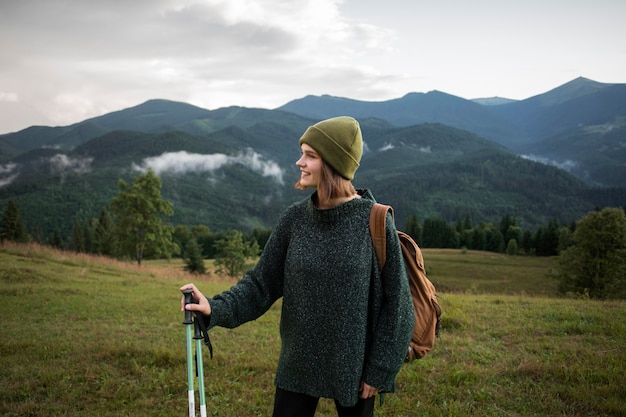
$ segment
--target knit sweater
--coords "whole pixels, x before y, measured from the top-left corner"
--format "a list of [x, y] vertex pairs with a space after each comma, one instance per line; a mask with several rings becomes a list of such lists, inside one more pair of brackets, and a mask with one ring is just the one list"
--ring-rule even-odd
[[278, 298], [283, 297], [280, 327], [282, 345], [275, 380], [276, 386], [289, 391], [333, 399], [347, 407], [357, 403], [360, 380], [385, 392], [394, 392], [394, 380], [403, 362], [412, 332], [414, 320], [410, 291], [395, 226], [389, 214], [387, 220], [387, 258], [381, 276], [369, 233], [369, 217], [374, 200], [367, 191], [364, 198], [356, 198], [327, 210], [317, 209], [311, 197], [292, 205], [282, 214], [265, 247], [256, 266], [245, 273], [244, 278], [229, 290], [209, 299], [212, 311], [210, 325], [232, 328], [257, 318], [267, 311]]

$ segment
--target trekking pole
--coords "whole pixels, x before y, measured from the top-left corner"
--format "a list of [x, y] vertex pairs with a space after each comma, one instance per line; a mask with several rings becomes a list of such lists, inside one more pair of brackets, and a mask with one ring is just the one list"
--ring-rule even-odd
[[[186, 326], [186, 342], [187, 364], [188, 391], [189, 413], [189, 417], [195, 417], [195, 397], [194, 390], [193, 349], [191, 328], [194, 323], [192, 319], [192, 311], [188, 310], [185, 310], [185, 316], [183, 324]], [[185, 305], [193, 303], [193, 299], [192, 296], [193, 290], [185, 290], [183, 291]]]
[[200, 413], [201, 417], [207, 417], [206, 410], [205, 394], [204, 381], [203, 367], [202, 346], [202, 341], [203, 337], [201, 328], [200, 323], [198, 317], [194, 321], [194, 338], [196, 342], [196, 375], [198, 379], [198, 387], [200, 403]]

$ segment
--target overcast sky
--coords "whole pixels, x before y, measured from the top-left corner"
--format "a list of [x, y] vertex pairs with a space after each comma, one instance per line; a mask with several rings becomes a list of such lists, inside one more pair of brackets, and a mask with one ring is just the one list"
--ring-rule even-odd
[[295, 0], [4, 0], [0, 5], [0, 134], [20, 130], [32, 125], [60, 126], [136, 105], [155, 97], [190, 103], [210, 110], [234, 104], [249, 107], [275, 108], [309, 94], [325, 94], [371, 101], [394, 99], [409, 93], [437, 90], [468, 99], [497, 96], [521, 100], [542, 93], [580, 76], [607, 83], [626, 83], [626, 1], [616, 0]]

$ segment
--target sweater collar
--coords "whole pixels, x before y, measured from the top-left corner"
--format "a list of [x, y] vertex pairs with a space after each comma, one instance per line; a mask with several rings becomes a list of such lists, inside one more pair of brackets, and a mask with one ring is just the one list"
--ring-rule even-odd
[[307, 211], [313, 220], [325, 223], [332, 223], [353, 213], [356, 207], [360, 207], [366, 200], [376, 201], [369, 190], [357, 190], [357, 192], [362, 198], [356, 198], [340, 204], [332, 208], [326, 209], [319, 209], [315, 204], [317, 197], [317, 192], [313, 193], [308, 199], [307, 204]]

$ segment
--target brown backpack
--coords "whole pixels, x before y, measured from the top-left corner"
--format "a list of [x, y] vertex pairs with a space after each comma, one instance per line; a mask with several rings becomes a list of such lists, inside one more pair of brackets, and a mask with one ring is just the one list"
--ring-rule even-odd
[[[426, 275], [422, 253], [419, 247], [411, 237], [403, 232], [397, 231], [399, 238], [410, 286], [414, 310], [415, 322], [412, 336], [405, 360], [409, 362], [423, 357], [433, 349], [435, 338], [439, 336], [441, 308], [437, 300], [435, 287]], [[372, 209], [370, 219], [370, 231], [379, 266], [381, 272], [386, 260], [386, 246], [385, 225], [387, 212], [391, 212], [393, 218], [393, 207], [376, 203]]]

